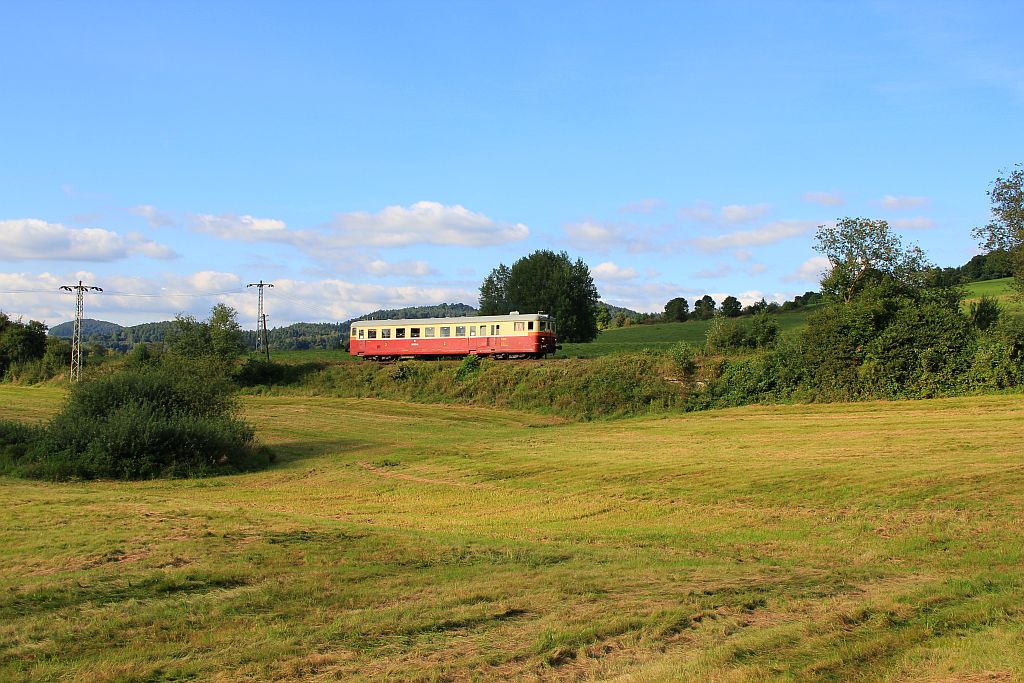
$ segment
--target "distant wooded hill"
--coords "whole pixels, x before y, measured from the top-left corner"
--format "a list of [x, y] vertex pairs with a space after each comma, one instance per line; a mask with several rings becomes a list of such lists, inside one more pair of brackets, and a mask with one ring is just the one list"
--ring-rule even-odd
[[[470, 305], [459, 303], [444, 303], [436, 305], [407, 307], [395, 309], [381, 309], [340, 323], [298, 323], [268, 330], [269, 345], [272, 350], [340, 349], [352, 323], [357, 320], [415, 318], [456, 317], [476, 315], [479, 311]], [[174, 321], [153, 322], [132, 326], [122, 326], [111, 322], [92, 319], [83, 319], [82, 335], [83, 341], [120, 351], [127, 351], [139, 343], [162, 343]], [[50, 337], [71, 338], [73, 331], [73, 322], [69, 321], [54, 326], [49, 331]], [[613, 314], [622, 311], [629, 315], [637, 315], [634, 311], [601, 303]], [[247, 343], [254, 349], [256, 344], [256, 332], [248, 329], [245, 333]]]

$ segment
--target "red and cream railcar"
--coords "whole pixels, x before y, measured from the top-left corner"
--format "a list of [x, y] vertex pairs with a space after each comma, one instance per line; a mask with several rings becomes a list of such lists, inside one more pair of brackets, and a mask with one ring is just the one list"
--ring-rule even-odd
[[556, 331], [554, 318], [546, 314], [521, 314], [514, 312], [507, 315], [420, 319], [368, 320], [352, 322], [350, 332], [349, 351], [351, 355], [373, 360], [392, 360], [402, 358], [457, 358], [469, 355], [491, 356], [497, 358], [539, 358], [556, 351]]

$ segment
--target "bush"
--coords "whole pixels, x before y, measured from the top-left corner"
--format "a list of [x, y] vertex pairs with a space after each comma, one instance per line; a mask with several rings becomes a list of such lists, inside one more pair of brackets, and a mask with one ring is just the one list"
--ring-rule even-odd
[[199, 476], [248, 470], [269, 464], [273, 454], [257, 445], [253, 427], [236, 417], [232, 386], [224, 380], [173, 372], [160, 368], [130, 369], [76, 384], [60, 412], [44, 427], [35, 432], [15, 434], [23, 447], [17, 453], [9, 453], [4, 466], [9, 473], [46, 479], [93, 478], [139, 479], [166, 476], [172, 477]]
[[715, 318], [708, 330], [706, 337], [706, 348], [711, 353], [728, 353], [745, 350], [771, 347], [777, 339], [779, 329], [777, 318], [762, 311], [753, 315], [748, 319], [741, 320], [722, 317]]

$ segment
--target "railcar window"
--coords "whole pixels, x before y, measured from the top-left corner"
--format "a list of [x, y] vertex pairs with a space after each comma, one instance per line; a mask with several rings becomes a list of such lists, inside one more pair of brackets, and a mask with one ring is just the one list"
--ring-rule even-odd
[[498, 324], [494, 326], [494, 333], [500, 335], [500, 324]]
[[481, 325], [480, 328], [480, 334], [485, 337], [487, 327], [486, 325]]
[[455, 331], [455, 335], [458, 337], [462, 337], [466, 335], [466, 327], [464, 326], [456, 326]]
[[359, 327], [358, 332], [358, 339], [364, 339], [364, 329]]
[[367, 338], [370, 339], [376, 339], [377, 337], [377, 330], [375, 329], [369, 329], [367, 332]]
[[424, 328], [424, 336], [429, 338], [430, 337], [434, 337], [435, 335], [435, 328], [433, 327], [426, 327], [428, 328]]
[[405, 328], [396, 328], [395, 333], [395, 337], [398, 338], [405, 338], [405, 334], [406, 332]]
[[545, 331], [546, 329], [546, 321], [540, 321], [539, 326], [539, 330], [541, 331]]
[[514, 331], [524, 331], [525, 329], [525, 323], [521, 321], [516, 321], [518, 322], [514, 322]]
[[449, 337], [450, 335], [450, 327], [442, 326], [444, 327], [440, 327], [440, 336], [443, 337]]
[[529, 331], [533, 331], [534, 329], [534, 321], [529, 321], [528, 324], [528, 329]]
[[470, 326], [469, 331], [469, 336], [471, 337], [475, 337], [476, 335], [476, 328], [472, 326]]
[[381, 338], [387, 339], [386, 338], [391, 338], [391, 330], [387, 328], [381, 330]]
[[420, 328], [410, 328], [410, 337], [413, 338], [419, 338], [420, 336]]

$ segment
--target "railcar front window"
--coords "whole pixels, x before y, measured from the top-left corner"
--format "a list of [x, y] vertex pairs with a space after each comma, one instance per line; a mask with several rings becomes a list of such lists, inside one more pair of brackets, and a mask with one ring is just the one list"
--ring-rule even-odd
[[464, 326], [456, 326], [456, 330], [455, 335], [458, 337], [462, 337], [466, 335], [466, 327]]
[[358, 339], [362, 340], [363, 338], [364, 340], [364, 329], [360, 328], [358, 330]]
[[450, 327], [440, 327], [440, 336], [443, 337], [450, 337]]
[[539, 330], [541, 331], [545, 331], [546, 329], [546, 322], [544, 321], [540, 321], [539, 326]]

